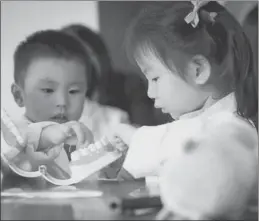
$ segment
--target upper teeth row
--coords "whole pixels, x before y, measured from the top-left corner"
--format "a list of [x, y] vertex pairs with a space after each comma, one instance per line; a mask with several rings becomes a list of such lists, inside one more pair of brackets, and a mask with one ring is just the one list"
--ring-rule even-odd
[[100, 140], [94, 143], [95, 144], [90, 144], [90, 145], [84, 148], [81, 148], [71, 153], [71, 157], [72, 161], [74, 161], [78, 160], [83, 156], [85, 156], [91, 154], [91, 152], [94, 152], [99, 150], [106, 146], [106, 145], [110, 143], [109, 142], [107, 138], [105, 137]]

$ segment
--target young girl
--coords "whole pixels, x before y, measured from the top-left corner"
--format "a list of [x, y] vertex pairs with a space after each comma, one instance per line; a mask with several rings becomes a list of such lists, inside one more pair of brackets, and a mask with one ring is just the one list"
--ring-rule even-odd
[[[167, 168], [167, 173], [162, 173], [164, 177], [170, 177], [170, 172], [174, 171], [178, 177], [188, 177], [194, 170], [181, 170], [182, 163], [189, 169], [193, 167], [197, 169], [197, 174], [201, 174], [202, 180], [213, 187], [209, 190], [221, 194], [228, 190], [226, 178], [235, 186], [237, 191], [246, 189], [243, 199], [247, 199], [256, 180], [254, 175], [256, 171], [258, 142], [256, 129], [257, 123], [257, 84], [256, 77], [252, 70], [252, 55], [250, 45], [240, 25], [226, 9], [215, 1], [206, 4], [205, 1], [198, 1], [193, 4], [189, 2], [171, 2], [167, 4], [159, 4], [144, 9], [132, 23], [128, 33], [128, 51], [142, 71], [148, 81], [148, 96], [155, 100], [155, 106], [170, 114], [176, 121], [171, 123], [154, 127], [141, 127], [137, 129], [128, 125], [120, 125], [114, 133], [129, 146], [128, 152], [120, 175], [126, 174], [135, 178], [160, 175], [160, 169]], [[195, 182], [195, 175], [188, 179], [182, 179], [177, 188], [181, 188], [181, 195], [176, 196], [168, 190], [161, 195], [165, 198], [177, 200], [176, 205], [168, 204], [170, 209], [186, 215], [186, 210], [192, 210], [186, 204], [191, 196], [195, 197], [191, 202], [207, 202], [203, 194], [191, 195], [188, 188], [193, 185], [192, 191], [199, 188], [199, 182]], [[201, 159], [216, 158], [215, 168], [211, 167], [208, 159], [201, 168], [197, 166], [200, 159], [192, 155], [203, 141], [207, 140], [206, 145], [212, 144], [210, 154], [200, 152]], [[203, 207], [193, 207], [196, 214], [191, 218], [204, 216], [222, 215], [223, 211], [214, 214], [216, 206], [222, 203], [219, 197], [214, 199], [211, 193], [212, 205], [202, 211]], [[229, 176], [216, 176], [216, 171], [225, 172], [216, 167], [222, 165], [227, 170], [227, 163], [234, 155], [236, 161], [231, 161], [234, 169]], [[166, 190], [166, 181], [171, 190], [175, 187], [174, 180], [168, 178], [161, 182], [161, 190]], [[209, 178], [203, 170], [211, 168], [211, 174], [215, 174], [216, 184], [206, 182]], [[178, 167], [172, 166], [168, 163], [181, 158]], [[247, 169], [254, 171], [253, 175], [245, 178]], [[194, 163], [187, 165], [189, 153]], [[242, 179], [247, 179], [248, 185], [235, 185], [242, 183]], [[225, 131], [229, 132], [231, 136], [220, 136]], [[216, 185], [222, 185], [220, 189], [225, 191], [219, 193]], [[249, 154], [242, 154], [241, 149], [245, 149]], [[243, 148], [229, 148], [233, 145]], [[252, 166], [247, 166], [249, 161], [253, 162]], [[234, 205], [227, 208], [237, 209]], [[178, 208], [181, 204], [185, 210]], [[216, 135], [217, 139], [211, 139]], [[219, 153], [222, 157], [217, 157]]]

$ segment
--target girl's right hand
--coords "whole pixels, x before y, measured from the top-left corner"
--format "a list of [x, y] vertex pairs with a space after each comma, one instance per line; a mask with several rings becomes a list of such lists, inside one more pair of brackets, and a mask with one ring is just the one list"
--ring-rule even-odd
[[111, 140], [112, 140], [116, 143], [114, 144], [118, 144], [118, 148], [120, 145], [121, 147], [125, 146], [129, 146], [131, 140], [133, 135], [137, 129], [137, 128], [129, 124], [120, 123], [115, 126], [114, 127], [110, 135], [109, 135]]

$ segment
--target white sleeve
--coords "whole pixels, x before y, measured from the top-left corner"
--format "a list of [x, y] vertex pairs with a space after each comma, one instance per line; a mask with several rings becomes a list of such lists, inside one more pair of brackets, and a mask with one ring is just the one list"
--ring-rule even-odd
[[153, 175], [157, 168], [158, 160], [157, 156], [157, 152], [166, 133], [168, 129], [168, 124], [157, 126], [144, 126], [138, 129], [134, 134], [131, 140], [127, 154], [124, 163], [123, 168], [128, 172], [135, 178], [138, 178]]

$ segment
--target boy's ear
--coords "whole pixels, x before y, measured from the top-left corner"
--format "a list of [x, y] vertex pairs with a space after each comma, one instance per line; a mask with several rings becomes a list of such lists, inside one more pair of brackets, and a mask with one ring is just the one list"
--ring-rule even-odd
[[13, 83], [11, 86], [11, 91], [13, 95], [15, 101], [19, 107], [24, 107], [24, 101], [23, 92], [21, 88], [17, 84]]
[[194, 55], [190, 60], [187, 65], [187, 71], [188, 77], [194, 84], [202, 86], [203, 85], [207, 82], [210, 76], [211, 72], [211, 66], [209, 62], [204, 56], [200, 55]]

